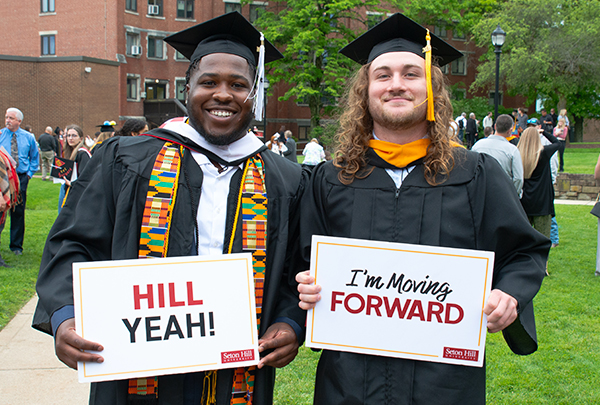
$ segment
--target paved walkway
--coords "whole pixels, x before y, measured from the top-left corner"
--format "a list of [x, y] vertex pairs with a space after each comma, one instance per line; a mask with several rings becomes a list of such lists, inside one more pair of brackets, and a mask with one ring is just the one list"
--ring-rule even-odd
[[[10, 323], [0, 333], [0, 405], [81, 405], [88, 404], [89, 384], [80, 384], [77, 379], [77, 372], [68, 368], [55, 357], [53, 338], [35, 330], [31, 326], [34, 311], [37, 301], [37, 295], [32, 300], [26, 304]], [[582, 205], [589, 205], [591, 209], [595, 201], [555, 200], [555, 204]]]
[[0, 333], [0, 405], [82, 405], [88, 403], [89, 389], [89, 384], [78, 383], [77, 372], [67, 367], [57, 359], [54, 353], [54, 342], [52, 337], [35, 330], [31, 326], [34, 311], [37, 301], [37, 295], [31, 301], [27, 303], [8, 325]]

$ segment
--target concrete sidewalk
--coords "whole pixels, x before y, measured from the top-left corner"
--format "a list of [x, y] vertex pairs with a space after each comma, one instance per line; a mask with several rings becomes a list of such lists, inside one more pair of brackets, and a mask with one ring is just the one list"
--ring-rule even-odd
[[35, 330], [31, 326], [34, 311], [37, 301], [37, 295], [29, 301], [0, 333], [0, 405], [82, 405], [88, 403], [89, 389], [89, 384], [82, 384], [78, 382], [77, 372], [69, 368], [57, 359], [54, 352], [54, 341], [52, 337]]

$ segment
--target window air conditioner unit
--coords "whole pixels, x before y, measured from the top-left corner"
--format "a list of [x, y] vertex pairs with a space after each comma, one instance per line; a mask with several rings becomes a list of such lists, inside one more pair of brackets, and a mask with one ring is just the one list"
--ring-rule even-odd
[[146, 98], [146, 92], [141, 92], [140, 95], [141, 98]]
[[131, 47], [131, 55], [136, 56], [141, 55], [142, 49], [141, 51], [141, 46], [137, 46], [135, 45]]
[[158, 5], [148, 5], [148, 14], [151, 15], [159, 15], [160, 9]]

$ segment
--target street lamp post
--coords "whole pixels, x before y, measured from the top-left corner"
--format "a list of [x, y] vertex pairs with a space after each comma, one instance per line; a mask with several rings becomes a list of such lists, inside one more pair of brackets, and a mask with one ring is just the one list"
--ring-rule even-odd
[[494, 51], [496, 55], [496, 68], [495, 87], [494, 108], [495, 106], [494, 115], [494, 123], [498, 116], [499, 94], [499, 87], [500, 65], [500, 55], [503, 51], [501, 49], [505, 41], [506, 34], [501, 28], [499, 24], [498, 24], [496, 29], [491, 34], [492, 43], [494, 47]]

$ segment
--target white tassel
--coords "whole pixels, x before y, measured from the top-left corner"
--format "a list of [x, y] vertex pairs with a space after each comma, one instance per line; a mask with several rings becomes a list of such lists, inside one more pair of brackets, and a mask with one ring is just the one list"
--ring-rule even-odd
[[[254, 100], [253, 111], [255, 115], [255, 120], [262, 121], [264, 112], [263, 109], [264, 105], [265, 89], [264, 83], [265, 79], [265, 74], [264, 61], [265, 57], [264, 36], [261, 31], [260, 41], [261, 39], [261, 44], [259, 50], [259, 57], [256, 69], [256, 75], [252, 90], [250, 92], [248, 98], [253, 98]], [[249, 96], [253, 94], [253, 97]]]

